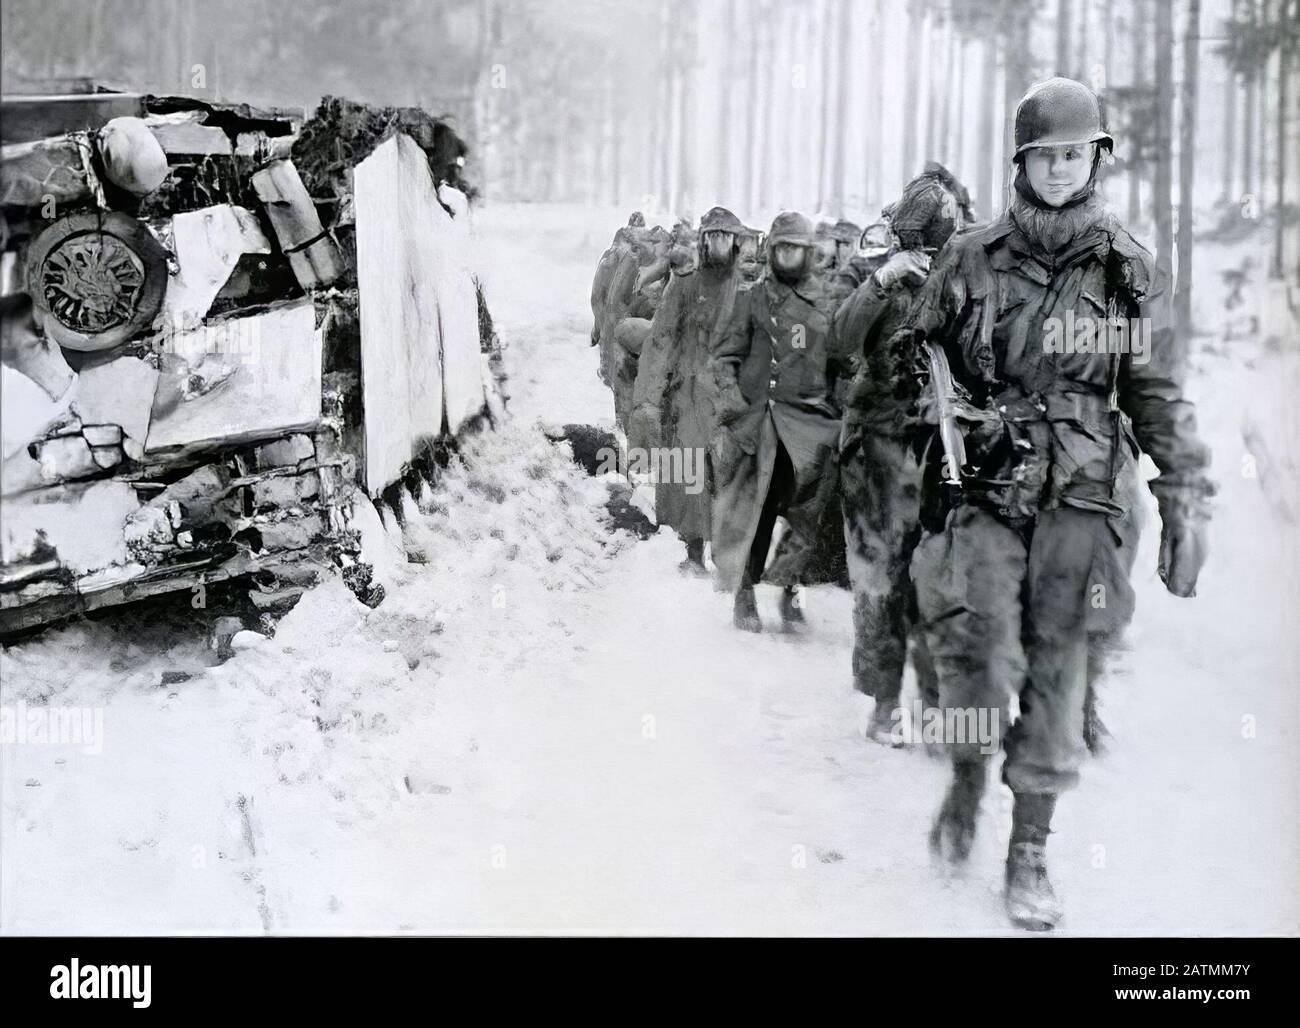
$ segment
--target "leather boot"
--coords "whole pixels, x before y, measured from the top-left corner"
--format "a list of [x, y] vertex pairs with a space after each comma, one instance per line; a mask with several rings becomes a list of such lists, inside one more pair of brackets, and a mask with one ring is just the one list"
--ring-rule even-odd
[[783, 624], [788, 627], [795, 627], [805, 624], [805, 618], [801, 604], [802, 600], [796, 586], [787, 586], [783, 589], [779, 609]]
[[1062, 917], [1063, 909], [1047, 874], [1045, 848], [1057, 796], [1050, 793], [1016, 793], [1013, 811], [1013, 825], [1006, 866], [1005, 906], [1012, 924], [1020, 928], [1033, 931], [1044, 931], [1053, 929]]
[[710, 574], [704, 562], [704, 539], [696, 539], [686, 542], [686, 559], [678, 565], [679, 572], [687, 576], [700, 577], [708, 577]]
[[753, 586], [748, 584], [742, 584], [735, 596], [733, 615], [733, 622], [736, 628], [750, 632], [758, 633], [762, 631], [762, 623], [757, 611], [756, 600]]
[[900, 710], [896, 700], [882, 700], [877, 698], [865, 733], [868, 740], [894, 748], [902, 747], [905, 742], [898, 715]]
[[969, 857], [973, 845], [980, 803], [985, 789], [987, 778], [987, 759], [982, 757], [975, 760], [953, 761], [953, 777], [930, 833], [929, 843], [932, 854], [954, 867], [963, 864]]

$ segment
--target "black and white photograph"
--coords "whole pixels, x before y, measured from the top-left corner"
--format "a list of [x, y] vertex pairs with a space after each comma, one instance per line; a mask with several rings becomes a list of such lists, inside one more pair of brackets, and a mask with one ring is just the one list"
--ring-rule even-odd
[[[1250, 960], [1227, 943], [1300, 934], [1300, 0], [5, 0], [0, 71], [0, 400], [0, 936], [13, 938], [368, 937], [1218, 940], [1216, 963], [1150, 971], [1108, 956], [1093, 985], [1149, 997], [1204, 1002], [1251, 998]], [[148, 984], [73, 951], [34, 987], [56, 999], [147, 1000]], [[1132, 949], [1156, 969], [1176, 966], [1154, 945]]]

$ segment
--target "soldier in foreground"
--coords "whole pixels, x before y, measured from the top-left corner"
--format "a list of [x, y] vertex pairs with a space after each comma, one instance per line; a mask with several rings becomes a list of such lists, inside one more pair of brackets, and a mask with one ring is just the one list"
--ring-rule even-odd
[[768, 579], [784, 586], [781, 604], [782, 621], [789, 626], [804, 620], [795, 598], [808, 555], [813, 551], [822, 500], [818, 487], [832, 459], [839, 432], [838, 415], [829, 392], [827, 365], [832, 310], [821, 280], [813, 271], [813, 232], [807, 218], [792, 212], [777, 216], [767, 239], [768, 270], [764, 280], [738, 296], [731, 319], [717, 329], [711, 349], [717, 390], [718, 427], [712, 443], [715, 490], [713, 513], [713, 557], [720, 587], [734, 593], [734, 624], [743, 631], [762, 631], [753, 588], [763, 577], [776, 516], [785, 516], [792, 540], [779, 571], [774, 568]]
[[[991, 225], [953, 237], [920, 295], [914, 327], [938, 379], [949, 362], [955, 386], [933, 392], [934, 409], [944, 413], [945, 452], [928, 467], [922, 517], [936, 529], [915, 551], [912, 570], [943, 705], [951, 710], [994, 709], [1003, 723], [1012, 694], [1018, 694], [1020, 715], [1004, 736], [1004, 780], [1014, 794], [1013, 824], [1006, 866], [1005, 906], [1013, 924], [1028, 929], [1051, 929], [1063, 915], [1046, 870], [1046, 844], [1058, 795], [1075, 784], [1084, 751], [1083, 723], [1091, 653], [1127, 623], [1135, 601], [1128, 577], [1138, 537], [1125, 486], [1141, 446], [1161, 472], [1151, 484], [1163, 519], [1158, 574], [1174, 596], [1192, 596], [1205, 553], [1209, 454], [1196, 435], [1194, 412], [1178, 386], [1176, 342], [1169, 326], [1163, 275], [1095, 194], [1097, 166], [1114, 142], [1102, 127], [1097, 97], [1082, 83], [1059, 78], [1034, 86], [1015, 113], [1016, 190], [1007, 211]], [[969, 857], [989, 760], [979, 742], [950, 740], [954, 774], [930, 836], [933, 851], [955, 864]], [[1077, 326], [1109, 318], [1148, 319], [1149, 341], [1141, 353], [1106, 333], [1104, 346], [1063, 347], [1058, 330], [1068, 316]], [[966, 439], [954, 438], [954, 412], [963, 413]]]
[[917, 383], [911, 346], [899, 330], [906, 327], [917, 294], [928, 274], [931, 258], [966, 221], [968, 207], [950, 181], [928, 170], [906, 185], [902, 198], [890, 208], [895, 245], [886, 259], [839, 308], [834, 321], [838, 363], [853, 374], [846, 391], [839, 458], [843, 524], [854, 603], [854, 687], [876, 700], [867, 736], [882, 744], [899, 745], [899, 702], [910, 637], [915, 649], [914, 663], [924, 704], [937, 705], [937, 685], [921, 631], [914, 631], [915, 598], [909, 571], [912, 553], [920, 537], [920, 469], [912, 445], [916, 430]]
[[[671, 277], [641, 353], [634, 394], [628, 446], [644, 449], [665, 448], [672, 457], [671, 469], [694, 469], [698, 477], [702, 472], [714, 422], [714, 383], [708, 368], [710, 339], [716, 324], [729, 318], [741, 281], [737, 259], [743, 226], [734, 213], [716, 206], [701, 219], [698, 249], [698, 269]], [[686, 545], [686, 560], [679, 566], [683, 573], [708, 576], [703, 547], [710, 537], [711, 493], [704, 479], [674, 481], [662, 466], [655, 488], [656, 522], [673, 527]]]

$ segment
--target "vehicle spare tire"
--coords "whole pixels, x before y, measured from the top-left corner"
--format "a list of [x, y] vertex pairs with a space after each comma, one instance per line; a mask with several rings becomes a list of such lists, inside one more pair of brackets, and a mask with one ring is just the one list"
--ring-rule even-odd
[[166, 251], [141, 221], [117, 211], [87, 211], [71, 214], [52, 223], [30, 242], [27, 260], [27, 284], [45, 335], [71, 350], [90, 352], [110, 349], [148, 329], [159, 312], [167, 288], [168, 272]]

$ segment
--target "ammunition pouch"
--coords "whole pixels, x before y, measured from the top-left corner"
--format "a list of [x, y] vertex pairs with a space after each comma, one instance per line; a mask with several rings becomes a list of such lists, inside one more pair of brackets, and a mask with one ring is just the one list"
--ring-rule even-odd
[[1050, 431], [1044, 398], [1037, 394], [1025, 395], [1017, 389], [1009, 389], [998, 395], [993, 405], [1001, 420], [983, 425], [968, 437], [967, 446], [971, 464], [981, 472], [971, 479], [968, 488], [973, 499], [996, 510], [1003, 519], [1016, 527], [1032, 522], [1043, 505], [1050, 469]]
[[[1122, 416], [1105, 394], [1080, 391], [1027, 393], [1014, 385], [997, 394], [989, 405], [998, 417], [967, 425], [965, 439], [969, 471], [960, 490], [966, 500], [990, 508], [1012, 527], [1023, 527], [1035, 521], [1039, 511], [1062, 504], [1113, 516], [1122, 516], [1126, 509], [1115, 502], [1113, 491], [1121, 443], [1126, 437], [1136, 456], [1136, 446]], [[1095, 473], [1079, 478], [1068, 478], [1072, 456], [1070, 440], [1082, 440], [1106, 454], [1106, 474]], [[951, 499], [943, 507], [952, 507]]]

